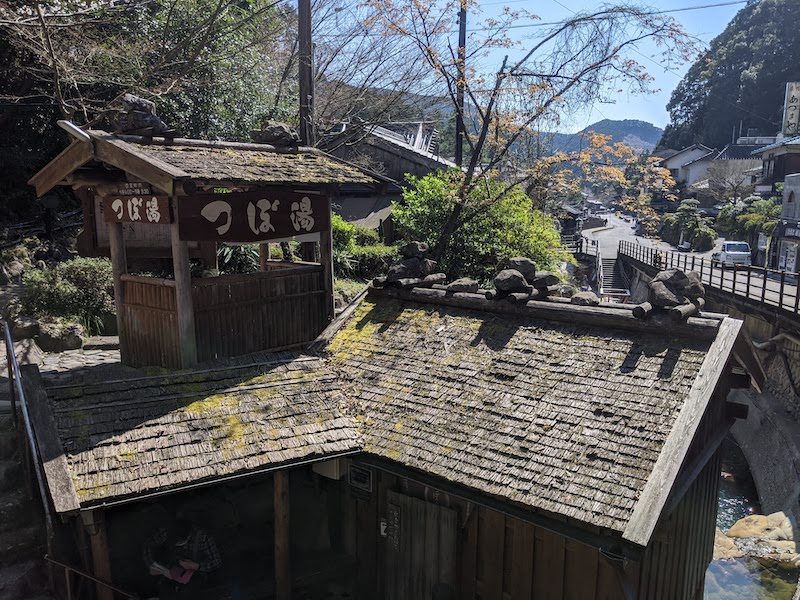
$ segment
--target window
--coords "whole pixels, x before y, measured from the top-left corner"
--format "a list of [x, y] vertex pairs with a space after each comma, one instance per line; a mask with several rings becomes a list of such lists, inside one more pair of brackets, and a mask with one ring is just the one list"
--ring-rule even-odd
[[788, 197], [787, 203], [791, 204], [795, 202], [795, 192], [793, 191], [791, 191]]

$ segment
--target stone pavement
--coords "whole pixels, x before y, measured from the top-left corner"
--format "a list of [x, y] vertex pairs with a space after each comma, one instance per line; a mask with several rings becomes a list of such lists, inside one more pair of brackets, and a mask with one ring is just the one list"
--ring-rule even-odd
[[[33, 340], [25, 340], [15, 343], [15, 350], [19, 364], [37, 364], [43, 380], [49, 385], [60, 385], [73, 382], [84, 382], [123, 377], [137, 371], [120, 364], [120, 356], [117, 337], [103, 336], [89, 339], [83, 349], [54, 353], [46, 353], [39, 349]], [[0, 374], [0, 412], [6, 412], [10, 409], [8, 380], [5, 367], [6, 363], [5, 344], [0, 344]]]

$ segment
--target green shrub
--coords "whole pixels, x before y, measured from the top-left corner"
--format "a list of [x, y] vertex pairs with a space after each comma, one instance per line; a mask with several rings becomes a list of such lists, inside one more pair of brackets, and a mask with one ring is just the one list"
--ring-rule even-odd
[[30, 315], [37, 317], [47, 316], [78, 319], [89, 334], [100, 332], [103, 317], [114, 314], [112, 267], [110, 261], [104, 258], [78, 258], [73, 260], [61, 263], [49, 269], [27, 271], [22, 277], [26, 289], [21, 301], [23, 310]]
[[346, 221], [340, 216], [334, 213], [331, 218], [332, 236], [332, 242], [334, 251], [343, 252], [350, 252], [356, 244], [357, 231], [356, 226]]
[[334, 272], [337, 277], [344, 278], [355, 278], [366, 280], [386, 273], [390, 265], [399, 259], [399, 254], [396, 246], [387, 246], [380, 244], [365, 246], [353, 246], [350, 252], [334, 251]]
[[259, 251], [257, 244], [230, 245], [224, 243], [219, 245], [218, 254], [219, 267], [221, 272], [232, 274], [252, 273], [259, 270], [260, 266]]
[[377, 231], [361, 225], [354, 225], [355, 229], [355, 244], [358, 246], [372, 246], [380, 244], [380, 237]]
[[692, 246], [695, 251], [706, 251], [713, 248], [717, 237], [716, 231], [707, 226], [702, 226], [696, 230], [692, 239]]

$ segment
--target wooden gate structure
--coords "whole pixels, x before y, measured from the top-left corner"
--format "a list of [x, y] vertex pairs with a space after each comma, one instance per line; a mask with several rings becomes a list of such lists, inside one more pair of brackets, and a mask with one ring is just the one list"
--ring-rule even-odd
[[[333, 317], [333, 298], [330, 205], [341, 184], [375, 189], [387, 181], [311, 148], [181, 139], [167, 140], [72, 129], [75, 141], [30, 180], [39, 197], [58, 185], [70, 185], [84, 202], [84, 237], [94, 235], [93, 252], [107, 243], [113, 266], [115, 301], [122, 363], [129, 365], [185, 368], [206, 360], [260, 351], [296, 348], [314, 339]], [[193, 279], [190, 272], [190, 256], [200, 256], [207, 267], [216, 267], [217, 243], [257, 243], [262, 247], [261, 273]], [[165, 279], [128, 275], [128, 249], [141, 256], [143, 249], [164, 249], [171, 254], [175, 278]], [[318, 245], [319, 263], [269, 261], [268, 244], [293, 239]]]

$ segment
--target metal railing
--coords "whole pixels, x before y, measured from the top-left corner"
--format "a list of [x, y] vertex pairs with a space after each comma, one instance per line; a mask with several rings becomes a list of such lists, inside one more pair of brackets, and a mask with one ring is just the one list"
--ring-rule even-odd
[[797, 274], [760, 267], [748, 266], [727, 266], [723, 263], [712, 261], [692, 254], [661, 250], [622, 240], [619, 246], [619, 254], [660, 270], [673, 268], [688, 271], [696, 271], [705, 286], [768, 306], [773, 306], [796, 315], [800, 308], [800, 297]]
[[[29, 456], [36, 478], [40, 499], [42, 503], [46, 526], [46, 544], [48, 554], [52, 552], [53, 534], [53, 526], [46, 485], [38, 450], [38, 446], [35, 439], [27, 402], [22, 385], [22, 380], [11, 334], [8, 322], [3, 320], [2, 324], [6, 349], [12, 418], [15, 430], [19, 433], [19, 422], [17, 414], [17, 402], [24, 426], [26, 446], [22, 453], [25, 458]], [[28, 468], [25, 473], [29, 473]]]
[[104, 580], [82, 570], [52, 558], [48, 554], [43, 558], [49, 563], [60, 567], [64, 569], [65, 579], [66, 600], [73, 600], [72, 585], [72, 574], [76, 574], [105, 588], [116, 594], [128, 599], [138, 600], [139, 596], [123, 590]]

